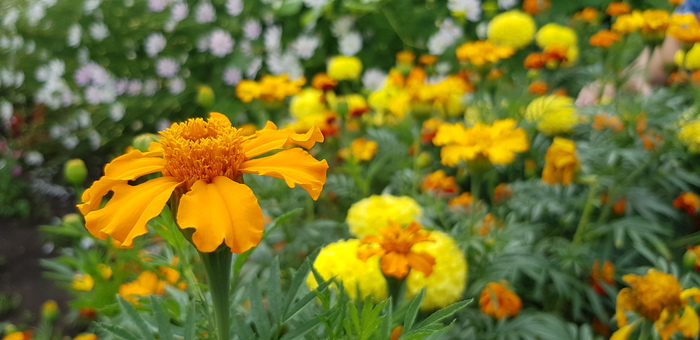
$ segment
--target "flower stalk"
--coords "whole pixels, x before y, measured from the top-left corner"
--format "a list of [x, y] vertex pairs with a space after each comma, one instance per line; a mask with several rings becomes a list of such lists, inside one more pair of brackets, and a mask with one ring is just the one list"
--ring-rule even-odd
[[228, 247], [222, 247], [210, 253], [199, 252], [200, 257], [205, 267], [208, 278], [212, 303], [214, 307], [215, 325], [218, 340], [227, 340], [231, 339], [230, 332], [230, 277], [233, 254], [229, 251]]

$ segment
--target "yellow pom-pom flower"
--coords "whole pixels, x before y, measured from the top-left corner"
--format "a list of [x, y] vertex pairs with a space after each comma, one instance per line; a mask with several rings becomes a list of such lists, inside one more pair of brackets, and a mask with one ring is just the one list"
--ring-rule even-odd
[[338, 81], [343, 80], [353, 80], [358, 79], [362, 70], [362, 64], [359, 58], [355, 57], [341, 56], [335, 56], [329, 60], [327, 70], [327, 74], [333, 79]]
[[421, 208], [413, 198], [406, 196], [378, 195], [374, 195], [361, 200], [353, 204], [348, 211], [346, 220], [352, 235], [361, 238], [368, 235], [373, 235], [377, 234], [377, 230], [386, 226], [390, 220], [403, 226], [407, 225], [415, 219], [421, 216], [422, 212]]
[[417, 252], [422, 252], [432, 256], [435, 260], [432, 272], [427, 278], [424, 273], [413, 269], [406, 278], [407, 292], [408, 296], [413, 296], [419, 293], [421, 289], [426, 288], [426, 292], [421, 305], [421, 310], [433, 310], [445, 307], [461, 299], [466, 285], [468, 265], [462, 252], [451, 237], [441, 231], [431, 231], [429, 235], [435, 242], [423, 242], [415, 244], [411, 250]]
[[536, 122], [538, 130], [550, 136], [563, 133], [569, 133], [578, 122], [578, 116], [574, 105], [574, 101], [571, 97], [553, 95], [536, 98], [526, 107], [525, 117], [528, 122]]
[[574, 30], [568, 27], [553, 23], [549, 23], [539, 29], [536, 35], [536, 42], [539, 47], [544, 48], [552, 44], [556, 44], [564, 46], [568, 48], [569, 47], [577, 46], [577, 36]]
[[693, 70], [700, 69], [700, 44], [696, 43], [684, 56], [683, 61], [685, 68]]
[[[330, 279], [334, 277], [343, 284], [345, 290], [351, 298], [356, 299], [358, 290], [362, 298], [372, 296], [376, 302], [387, 298], [387, 292], [386, 281], [380, 269], [379, 262], [379, 257], [372, 257], [363, 262], [357, 257], [360, 241], [356, 239], [351, 239], [346, 241], [342, 240], [328, 245], [320, 251], [313, 265], [320, 275], [326, 280]], [[316, 288], [319, 285], [312, 273], [307, 278], [306, 284], [312, 289]]]
[[488, 27], [488, 39], [496, 45], [505, 46], [509, 46], [515, 49], [523, 48], [532, 42], [536, 29], [536, 25], [534, 19], [528, 14], [515, 10], [500, 14], [493, 18]]
[[700, 153], [700, 120], [696, 120], [685, 123], [683, 123], [677, 135], [678, 138], [681, 142], [688, 147], [689, 151], [693, 153]]
[[298, 94], [291, 98], [290, 111], [291, 116], [299, 120], [309, 116], [312, 116], [325, 113], [327, 110], [326, 106], [323, 101], [323, 91], [311, 88], [304, 89]]

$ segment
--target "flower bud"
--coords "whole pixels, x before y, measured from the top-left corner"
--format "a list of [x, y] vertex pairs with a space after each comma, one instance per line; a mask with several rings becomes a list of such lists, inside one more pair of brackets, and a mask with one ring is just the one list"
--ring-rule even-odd
[[156, 142], [159, 140], [159, 136], [154, 134], [146, 133], [147, 134], [142, 134], [135, 137], [132, 142], [132, 145], [134, 148], [143, 152], [147, 152], [152, 142]]
[[197, 104], [203, 107], [209, 107], [213, 105], [215, 100], [215, 96], [213, 90], [210, 86], [206, 85], [201, 85], [198, 87], [198, 91], [196, 100]]
[[48, 300], [42, 304], [41, 311], [41, 313], [42, 319], [47, 321], [51, 323], [55, 320], [58, 315], [58, 306], [55, 300]]
[[698, 255], [695, 251], [694, 248], [689, 248], [686, 252], [683, 257], [683, 263], [684, 267], [690, 270], [693, 270], [697, 265], [698, 259]]
[[431, 158], [432, 158], [430, 154], [426, 152], [421, 152], [418, 156], [416, 160], [417, 165], [419, 168], [423, 168], [427, 166], [431, 163]]
[[76, 186], [80, 185], [84, 182], [87, 177], [87, 169], [85, 163], [80, 159], [73, 159], [67, 161], [64, 165], [64, 177], [67, 181]]
[[71, 213], [63, 216], [62, 221], [62, 223], [67, 224], [82, 224], [82, 219], [80, 214], [76, 213]]

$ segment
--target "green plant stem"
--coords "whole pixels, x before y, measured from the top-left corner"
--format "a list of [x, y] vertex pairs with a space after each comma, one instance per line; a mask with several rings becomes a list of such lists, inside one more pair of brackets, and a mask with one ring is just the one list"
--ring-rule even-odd
[[230, 279], [232, 260], [233, 255], [226, 246], [213, 252], [209, 253], [198, 252], [205, 267], [209, 279], [210, 293], [214, 309], [217, 339], [222, 340], [230, 340]]
[[387, 288], [388, 298], [392, 300], [392, 307], [397, 308], [400, 304], [405, 294], [405, 280], [400, 279], [390, 276], [385, 275], [386, 282], [387, 284]]
[[591, 214], [593, 210], [593, 203], [597, 195], [598, 187], [598, 182], [596, 181], [589, 185], [589, 190], [586, 202], [584, 206], [583, 212], [575, 233], [573, 239], [573, 244], [578, 244], [582, 239], [584, 233], [589, 223]]

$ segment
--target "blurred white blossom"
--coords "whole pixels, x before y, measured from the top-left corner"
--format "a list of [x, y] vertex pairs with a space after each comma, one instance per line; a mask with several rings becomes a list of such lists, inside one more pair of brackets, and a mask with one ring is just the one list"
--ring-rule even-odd
[[67, 45], [73, 47], [77, 47], [80, 43], [82, 34], [82, 30], [80, 25], [76, 23], [75, 23], [70, 26], [70, 27], [67, 34]]
[[160, 12], [164, 10], [167, 6], [168, 2], [167, 0], [148, 0], [148, 9], [152, 12]]
[[188, 16], [189, 12], [189, 8], [187, 4], [188, 3], [181, 2], [177, 2], [179, 3], [174, 4], [171, 9], [171, 19], [176, 22], [183, 20]]
[[480, 0], [448, 0], [447, 5], [448, 9], [453, 13], [456, 13], [462, 15], [469, 20], [475, 22], [480, 20], [482, 12], [481, 4]]
[[159, 53], [165, 48], [166, 44], [166, 39], [162, 34], [158, 33], [153, 33], [146, 37], [145, 44], [145, 49], [148, 56], [153, 57]]
[[261, 69], [263, 60], [259, 57], [255, 57], [250, 63], [247, 68], [245, 73], [247, 78], [254, 79], [256, 76], [259, 70]]
[[15, 8], [10, 8], [5, 14], [5, 15], [2, 19], [2, 25], [9, 30], [14, 30], [17, 21], [20, 15], [19, 9]]
[[209, 41], [209, 49], [212, 55], [219, 57], [223, 57], [231, 53], [236, 42], [232, 39], [231, 35], [222, 29], [217, 29], [212, 32]]
[[362, 79], [362, 83], [364, 87], [371, 91], [374, 91], [379, 89], [383, 86], [387, 76], [387, 74], [381, 70], [377, 68], [371, 68], [364, 72]]
[[177, 77], [179, 78], [174, 78], [169, 80], [168, 85], [168, 89], [171, 94], [178, 94], [182, 93], [185, 89], [186, 85], [185, 81], [181, 78]]
[[124, 117], [125, 113], [125, 108], [123, 104], [119, 102], [116, 102], [110, 106], [109, 113], [110, 118], [114, 121], [119, 121]]
[[131, 96], [135, 96], [140, 94], [142, 89], [142, 83], [140, 80], [136, 79], [132, 79], [131, 81], [130, 79], [127, 89], [127, 94]]
[[83, 7], [84, 11], [86, 14], [90, 14], [94, 11], [100, 6], [102, 1], [100, 0], [86, 0]]
[[46, 11], [44, 4], [36, 2], [30, 6], [26, 13], [27, 22], [31, 27], [35, 26], [45, 17]]
[[439, 31], [429, 38], [427, 45], [429, 52], [434, 55], [442, 55], [448, 47], [454, 44], [457, 40], [463, 36], [463, 31], [461, 27], [455, 24], [453, 20], [449, 18], [447, 18], [441, 23]]
[[101, 41], [108, 37], [110, 33], [108, 27], [102, 22], [94, 22], [90, 27], [89, 29], [90, 35], [93, 39], [97, 41]]
[[244, 37], [251, 40], [254, 40], [258, 38], [262, 32], [262, 26], [258, 20], [252, 19], [248, 19], [245, 23], [243, 27], [243, 29]]
[[208, 23], [212, 22], [216, 20], [216, 14], [215, 9], [211, 3], [207, 2], [200, 2], [195, 8], [195, 21], [198, 23]]
[[264, 36], [264, 44], [267, 51], [270, 52], [279, 51], [281, 44], [282, 28], [279, 26], [273, 26], [266, 29]]
[[303, 0], [304, 3], [306, 7], [313, 8], [319, 8], [325, 6], [328, 2], [328, 0]]
[[164, 78], [171, 78], [175, 76], [180, 69], [180, 64], [172, 58], [159, 58], [156, 63], [156, 73], [160, 76]]
[[339, 48], [339, 52], [346, 56], [353, 56], [359, 52], [362, 48], [362, 38], [360, 34], [356, 31], [351, 31], [341, 36], [338, 40]]
[[498, 0], [498, 4], [499, 8], [504, 10], [508, 10], [514, 7], [518, 2], [518, 0]]
[[339, 37], [344, 35], [348, 33], [354, 26], [355, 18], [351, 16], [343, 16], [334, 21], [332, 25], [331, 30], [334, 36]]
[[296, 56], [302, 59], [306, 60], [311, 58], [314, 54], [320, 42], [318, 36], [308, 35], [305, 34], [300, 36], [292, 43], [291, 47]]
[[226, 7], [227, 13], [234, 17], [240, 15], [242, 12], [244, 7], [243, 0], [227, 0], [226, 3]]
[[239, 83], [242, 79], [242, 74], [241, 70], [235, 67], [227, 67], [224, 71], [222, 75], [222, 79], [226, 85], [233, 86], [234, 86]]

